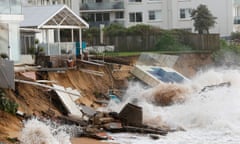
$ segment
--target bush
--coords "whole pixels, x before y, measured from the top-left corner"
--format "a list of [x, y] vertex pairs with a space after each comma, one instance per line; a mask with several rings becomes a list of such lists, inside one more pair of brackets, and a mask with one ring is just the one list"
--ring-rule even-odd
[[9, 99], [6, 98], [5, 94], [1, 89], [0, 92], [0, 109], [4, 111], [12, 114], [16, 114], [18, 108], [18, 104], [14, 102], [9, 100]]
[[240, 59], [240, 46], [238, 45], [228, 44], [226, 40], [220, 40], [220, 48], [219, 50], [214, 52], [212, 56], [213, 59], [216, 64], [220, 64], [220, 65], [224, 64], [233, 65], [239, 65]]
[[179, 42], [179, 41], [175, 34], [173, 34], [169, 31], [164, 31], [166, 32], [163, 32], [158, 41], [156, 44], [156, 50], [171, 50], [169, 51], [174, 50], [174, 51], [178, 50], [191, 50], [191, 48], [190, 47], [183, 44]]
[[0, 57], [4, 59], [9, 58], [7, 54], [6, 53], [2, 53], [1, 52]]
[[104, 28], [105, 35], [112, 36], [121, 36], [126, 35], [127, 29], [122, 26], [123, 25], [117, 24], [112, 24], [109, 26]]

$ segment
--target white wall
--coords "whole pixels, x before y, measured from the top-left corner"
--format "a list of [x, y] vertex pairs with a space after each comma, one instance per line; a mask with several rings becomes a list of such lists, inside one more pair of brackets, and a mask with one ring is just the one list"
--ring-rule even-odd
[[[213, 15], [213, 16], [217, 17], [215, 27], [210, 29], [211, 34], [212, 33], [220, 33], [221, 36], [229, 36], [233, 30], [233, 7], [232, 0], [217, 0], [219, 1], [213, 0], [160, 0], [157, 2], [149, 2], [149, 0], [144, 0], [140, 3], [130, 3], [126, 0], [125, 5], [126, 10], [125, 13], [125, 26], [129, 27], [137, 24], [139, 23], [130, 23], [129, 20], [129, 13], [132, 12], [142, 12], [143, 14], [143, 24], [148, 24], [162, 28], [167, 29], [179, 28], [183, 29], [190, 28], [194, 31], [193, 22], [190, 18], [188, 19], [183, 19], [185, 20], [180, 19], [180, 8], [192, 8], [196, 9], [198, 5], [203, 4], [207, 5], [208, 8]], [[162, 10], [162, 21], [160, 21], [152, 22], [148, 20], [148, 11], [151, 10], [155, 10], [157, 9]]]
[[8, 54], [8, 41], [9, 43], [8, 38], [8, 24], [6, 23], [0, 23], [0, 53], [3, 53]]
[[[3, 45], [0, 48], [2, 49], [0, 52], [3, 52], [9, 55], [10, 59], [11, 60], [15, 61], [19, 61], [20, 59], [20, 35], [19, 24], [23, 19], [23, 15], [1, 15], [0, 13], [0, 23], [3, 24], [6, 29], [7, 30], [2, 30], [0, 34], [1, 36], [2, 37], [7, 40], [7, 42], [5, 41]], [[10, 49], [7, 48], [10, 47]]]
[[18, 61], [20, 60], [20, 36], [19, 23], [10, 23], [9, 26], [9, 40], [10, 54], [11, 52], [10, 58], [11, 60]]

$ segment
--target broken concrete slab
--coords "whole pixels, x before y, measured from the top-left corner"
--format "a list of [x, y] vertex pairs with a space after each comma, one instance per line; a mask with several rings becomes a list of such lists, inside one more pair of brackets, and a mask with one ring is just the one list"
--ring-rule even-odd
[[78, 117], [82, 117], [82, 114], [80, 110], [71, 98], [69, 94], [63, 92], [61, 92], [66, 90], [65, 89], [64, 87], [59, 85], [53, 84], [53, 87], [57, 89], [61, 89], [63, 91], [61, 91], [55, 90], [64, 106], [70, 114], [71, 115], [77, 116]]
[[187, 78], [173, 69], [168, 67], [151, 66], [141, 65], [136, 65], [131, 72], [132, 74], [150, 86], [154, 87], [161, 83], [180, 83], [186, 80], [188, 80]]
[[15, 89], [14, 74], [14, 68], [13, 61], [6, 60], [0, 59], [0, 88], [8, 88]]
[[179, 56], [173, 55], [160, 54], [148, 53], [142, 53], [139, 57], [137, 63], [137, 65], [150, 65], [164, 67], [170, 67], [172, 68], [176, 62]]

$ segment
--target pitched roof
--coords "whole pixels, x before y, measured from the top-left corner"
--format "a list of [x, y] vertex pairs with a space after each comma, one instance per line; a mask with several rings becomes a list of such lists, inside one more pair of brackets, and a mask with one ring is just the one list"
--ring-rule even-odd
[[88, 23], [81, 18], [77, 15], [69, 8], [65, 5], [50, 5], [48, 6], [39, 6], [23, 7], [22, 11], [24, 16], [24, 22], [23, 20], [20, 24], [20, 27], [43, 28], [87, 28], [89, 27]]

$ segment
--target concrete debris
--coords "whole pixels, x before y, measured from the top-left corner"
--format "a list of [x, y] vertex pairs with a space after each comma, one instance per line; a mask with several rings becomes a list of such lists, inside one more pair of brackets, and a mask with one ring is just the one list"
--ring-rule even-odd
[[59, 97], [61, 101], [67, 110], [71, 115], [75, 115], [77, 117], [82, 117], [82, 113], [81, 113], [79, 108], [77, 106], [72, 99], [70, 95], [64, 92], [61, 92], [66, 90], [65, 89], [65, 88], [59, 85], [53, 84], [53, 87], [57, 89], [61, 89], [63, 91], [61, 91], [55, 90]]
[[162, 67], [168, 67], [172, 68], [177, 61], [179, 57], [180, 56], [172, 55], [158, 54], [150, 53], [152, 54], [148, 53], [142, 53], [138, 59], [137, 64], [138, 65], [150, 65]]
[[121, 111], [120, 110], [119, 117], [122, 121], [123, 123], [124, 121], [125, 125], [132, 125], [137, 126], [142, 125], [143, 117], [142, 112], [142, 108], [138, 106], [134, 105], [130, 103], [128, 103], [128, 105], [127, 103]]
[[184, 81], [185, 81], [189, 80], [181, 74], [174, 70], [168, 67], [151, 66], [141, 65], [136, 65], [131, 72], [131, 73], [142, 81], [149, 85], [150, 86], [154, 87], [161, 83], [180, 83]]
[[33, 72], [22, 72], [21, 75], [27, 78], [35, 81], [36, 79], [36, 73], [32, 71]]
[[0, 88], [8, 88], [15, 89], [14, 76], [13, 61], [6, 60], [0, 59]]

